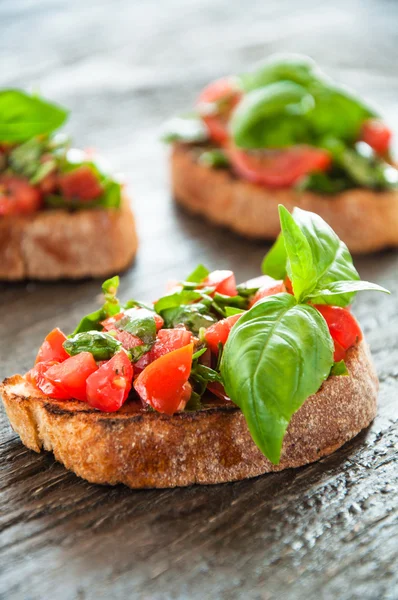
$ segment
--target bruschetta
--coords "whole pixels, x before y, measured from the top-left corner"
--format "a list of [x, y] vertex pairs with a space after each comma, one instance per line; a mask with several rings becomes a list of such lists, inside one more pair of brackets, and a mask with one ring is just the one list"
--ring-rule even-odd
[[65, 121], [68, 114], [66, 110], [41, 98], [16, 90], [2, 90], [0, 95], [0, 253], [2, 258], [0, 266], [0, 280], [80, 278], [105, 276], [124, 269], [130, 264], [136, 252], [137, 242], [134, 219], [123, 185], [113, 177], [93, 153], [70, 148], [69, 137], [55, 132]]
[[282, 233], [262, 263], [263, 275], [237, 285], [233, 271], [221, 270], [209, 272], [202, 264], [151, 305], [134, 300], [121, 304], [117, 297], [117, 276], [103, 283], [104, 305], [83, 318], [69, 337], [57, 328], [50, 332], [39, 349], [34, 367], [26, 375], [16, 375], [4, 381], [0, 391], [11, 424], [25, 445], [35, 451], [48, 450], [69, 469], [91, 482], [112, 484], [123, 483], [133, 488], [182, 486], [195, 483], [208, 484], [232, 481], [309, 463], [336, 450], [370, 424], [375, 415], [378, 381], [359, 325], [349, 308], [357, 291], [386, 289], [360, 280], [346, 246], [319, 216], [296, 208], [292, 216], [283, 206], [279, 207]]
[[327, 221], [353, 252], [360, 253], [398, 246], [398, 171], [393, 164], [390, 152], [392, 133], [374, 109], [344, 87], [337, 84], [318, 69], [314, 62], [307, 57], [295, 55], [274, 55], [248, 73], [223, 78], [208, 85], [199, 96], [194, 114], [171, 120], [164, 131], [164, 139], [172, 144], [171, 159], [171, 179], [173, 194], [179, 204], [217, 224], [225, 226], [249, 238], [275, 239], [279, 231], [278, 208], [280, 202], [291, 209], [295, 206], [315, 212]]

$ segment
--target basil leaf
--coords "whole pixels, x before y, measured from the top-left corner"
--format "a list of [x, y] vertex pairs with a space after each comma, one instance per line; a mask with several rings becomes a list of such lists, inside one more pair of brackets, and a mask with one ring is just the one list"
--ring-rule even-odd
[[190, 274], [185, 280], [186, 282], [193, 283], [200, 283], [208, 276], [210, 272], [204, 265], [200, 264], [190, 273]]
[[338, 163], [344, 170], [350, 178], [356, 185], [373, 189], [393, 189], [397, 187], [398, 183], [398, 170], [379, 158], [374, 156], [367, 156], [361, 155], [356, 149], [346, 148], [339, 158]]
[[342, 171], [333, 172], [333, 168], [332, 171], [328, 173], [322, 172], [314, 172], [309, 174], [300, 180], [296, 186], [299, 191], [303, 191], [308, 190], [322, 194], [336, 194], [353, 187], [354, 185], [350, 178]]
[[217, 292], [213, 295], [213, 300], [219, 307], [224, 308], [228, 306], [230, 307], [234, 307], [242, 309], [246, 309], [248, 305], [248, 297], [243, 296], [239, 294], [235, 296], [229, 296], [221, 294]]
[[330, 282], [326, 288], [322, 289], [317, 288], [309, 297], [316, 297], [318, 301], [320, 298], [325, 297], [340, 295], [348, 293], [363, 291], [378, 291], [390, 294], [390, 291], [376, 284], [359, 280], [361, 281], [338, 281]]
[[119, 330], [125, 331], [141, 339], [143, 343], [152, 345], [156, 339], [156, 325], [153, 312], [145, 309], [136, 309], [135, 308], [127, 310], [122, 318], [115, 322], [114, 327]]
[[69, 112], [57, 105], [44, 100], [37, 96], [31, 95], [21, 91], [11, 89], [9, 90], [4, 90], [0, 92], [0, 142], [7, 142], [16, 143], [24, 142], [35, 136], [48, 134], [60, 127], [67, 118]]
[[245, 91], [249, 91], [280, 81], [291, 81], [306, 87], [313, 82], [323, 79], [324, 77], [313, 60], [307, 56], [296, 54], [274, 54], [257, 65], [252, 71], [241, 76], [240, 81], [241, 85]]
[[[288, 81], [282, 81], [248, 93], [243, 98], [233, 113], [230, 123], [230, 130], [235, 144], [239, 147], [249, 149], [255, 149], [267, 147], [281, 147], [308, 140], [308, 129], [301, 116], [313, 108], [314, 104], [313, 98], [303, 87]], [[272, 139], [268, 139], [271, 131]]]
[[202, 294], [199, 292], [187, 290], [180, 290], [180, 291], [164, 296], [157, 301], [154, 305], [155, 311], [159, 314], [163, 311], [167, 309], [177, 307], [185, 304], [189, 304], [197, 301], [202, 299]]
[[180, 142], [187, 143], [202, 142], [207, 140], [209, 136], [206, 126], [200, 117], [196, 115], [195, 116], [189, 115], [191, 116], [185, 116], [175, 117], [166, 123], [161, 134], [161, 140], [167, 143]]
[[[316, 269], [316, 276], [315, 280], [313, 269], [309, 274], [309, 280], [306, 287], [308, 293], [313, 292], [315, 288], [324, 289], [328, 287], [331, 282], [343, 280], [351, 281], [359, 280], [359, 276], [353, 264], [351, 256], [346, 246], [338, 237], [327, 223], [318, 215], [295, 207], [292, 217], [305, 236], [311, 249], [313, 265]], [[346, 306], [352, 302], [355, 294], [350, 293], [333, 296], [332, 304], [340, 306]], [[292, 278], [293, 289], [295, 289], [295, 283]], [[282, 214], [287, 209], [281, 208]], [[326, 300], [319, 299], [323, 304]], [[313, 303], [317, 302], [313, 296]]]
[[317, 392], [322, 383], [329, 375], [333, 362], [333, 344], [326, 323], [317, 310], [309, 305], [299, 305], [293, 296], [285, 293], [274, 296], [270, 296], [255, 305], [239, 319], [232, 329], [225, 345], [221, 362], [221, 374], [226, 392], [233, 402], [240, 407], [245, 417], [254, 442], [273, 464], [279, 464], [283, 439], [291, 418], [310, 395]]
[[89, 314], [82, 318], [80, 322], [73, 332], [72, 336], [79, 333], [86, 332], [94, 330], [102, 330], [103, 328], [100, 322], [106, 319], [106, 315], [104, 309], [100, 309]]
[[213, 149], [211, 150], [207, 150], [201, 153], [198, 160], [199, 163], [207, 167], [214, 168], [225, 168], [229, 167], [230, 163], [229, 159], [225, 151], [221, 149]]
[[337, 376], [349, 376], [349, 373], [344, 360], [340, 360], [342, 361], [336, 362], [334, 363], [331, 369], [330, 375]]
[[314, 263], [312, 249], [304, 233], [286, 208], [279, 206], [279, 212], [282, 232], [288, 258], [287, 269], [288, 274], [293, 286], [295, 296], [298, 302], [303, 301], [314, 288], [318, 279], [318, 271], [317, 267]]
[[246, 312], [242, 309], [229, 306], [228, 306], [225, 309], [225, 316], [227, 317], [232, 316], [236, 314], [240, 314], [244, 312]]
[[34, 176], [40, 166], [40, 161], [44, 148], [44, 144], [36, 137], [34, 137], [12, 149], [9, 155], [9, 161], [11, 169], [16, 173], [29, 178]]
[[166, 309], [161, 312], [161, 315], [164, 320], [164, 328], [174, 328], [179, 325], [183, 325], [193, 333], [198, 336], [200, 328], [207, 328], [214, 323], [217, 322], [217, 318], [210, 315], [208, 307], [202, 303], [194, 303], [196, 304], [178, 306]]
[[208, 348], [204, 347], [194, 353], [192, 357], [192, 361], [194, 361], [198, 359], [201, 356], [208, 350], [206, 349]]
[[119, 276], [115, 276], [105, 281], [102, 285], [102, 290], [105, 297], [105, 302], [103, 306], [103, 310], [106, 316], [107, 317], [111, 317], [119, 313], [121, 309], [120, 302], [116, 296], [118, 289], [120, 281]]
[[269, 251], [265, 256], [262, 263], [262, 273], [270, 276], [277, 280], [286, 278], [287, 254], [284, 239], [282, 234], [279, 234], [275, 242]]
[[63, 346], [67, 353], [72, 356], [76, 355], [82, 352], [90, 352], [97, 361], [105, 360], [109, 359], [122, 348], [122, 343], [108, 333], [96, 331], [85, 332], [79, 333], [67, 339], [63, 344]]

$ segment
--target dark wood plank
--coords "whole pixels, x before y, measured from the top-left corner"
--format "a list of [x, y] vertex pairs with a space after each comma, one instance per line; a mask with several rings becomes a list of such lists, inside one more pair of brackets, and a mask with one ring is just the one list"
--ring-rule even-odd
[[[389, 287], [395, 296], [363, 294], [355, 308], [370, 343], [380, 378], [380, 411], [371, 428], [334, 455], [306, 468], [228, 485], [159, 491], [141, 491], [93, 486], [67, 472], [47, 454], [36, 455], [23, 447], [10, 429], [3, 413], [0, 417], [0, 598], [141, 598], [398, 598], [397, 440], [398, 346], [398, 257], [393, 251], [357, 260], [362, 277]], [[134, 267], [122, 277], [122, 296], [152, 299], [163, 290], [165, 280], [186, 274], [199, 260], [213, 267], [233, 267], [240, 279], [255, 275], [267, 246], [247, 242], [229, 233], [213, 229], [174, 208], [167, 189], [166, 151], [157, 140], [160, 125], [169, 115], [190, 106], [202, 85], [211, 78], [244, 68], [267, 53], [278, 50], [310, 53], [333, 74], [380, 104], [386, 116], [398, 131], [397, 29], [398, 7], [394, 2], [339, 0], [333, 3], [284, 0], [247, 4], [234, 0], [111, 2], [82, 3], [75, 0], [46, 0], [40, 3], [23, 0], [0, 2], [0, 86], [39, 86], [42, 92], [71, 107], [70, 129], [79, 144], [99, 147], [125, 174], [132, 192], [141, 238], [140, 252]], [[28, 369], [43, 336], [56, 324], [70, 331], [83, 312], [89, 311], [100, 282], [8, 285], [0, 286], [0, 377]]]

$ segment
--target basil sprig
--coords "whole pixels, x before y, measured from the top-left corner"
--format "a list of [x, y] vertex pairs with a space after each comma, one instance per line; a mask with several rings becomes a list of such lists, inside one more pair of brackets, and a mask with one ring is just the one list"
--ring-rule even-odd
[[37, 135], [48, 135], [60, 127], [66, 120], [68, 116], [68, 111], [61, 107], [45, 100], [36, 95], [31, 95], [19, 90], [11, 89], [0, 91], [0, 142], [21, 143], [26, 141]]
[[312, 393], [316, 393], [324, 380], [330, 375], [347, 375], [345, 362], [333, 363], [333, 342], [325, 321], [321, 315], [311, 304], [328, 303], [339, 306], [347, 306], [352, 300], [356, 292], [363, 290], [388, 291], [378, 285], [360, 281], [347, 248], [328, 225], [317, 215], [298, 209], [291, 214], [281, 205], [279, 211], [282, 231], [275, 244], [263, 262], [263, 272], [279, 279], [288, 275], [292, 283], [294, 295], [283, 293], [265, 298], [244, 313], [232, 328], [222, 354], [220, 369], [225, 389], [231, 400], [241, 408], [254, 441], [271, 462], [278, 465], [285, 432], [292, 416]]

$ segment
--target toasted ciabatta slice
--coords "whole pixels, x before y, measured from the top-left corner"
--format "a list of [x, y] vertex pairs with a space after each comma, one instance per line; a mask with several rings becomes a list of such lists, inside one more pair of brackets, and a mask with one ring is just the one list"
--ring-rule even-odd
[[52, 451], [56, 459], [78, 475], [91, 482], [105, 484], [123, 483], [133, 488], [186, 486], [193, 483], [210, 484], [233, 481], [256, 476], [269, 472], [305, 465], [333, 452], [368, 426], [375, 416], [378, 383], [365, 342], [349, 350], [346, 362], [350, 376], [331, 376], [316, 394], [309, 397], [291, 420], [284, 442], [280, 464], [275, 466], [268, 461], [254, 444], [241, 411], [231, 403], [209, 402], [203, 409], [192, 412], [185, 411], [169, 416], [144, 409], [136, 402], [128, 402], [116, 413], [99, 412], [82, 402], [53, 400], [40, 395], [22, 376], [18, 375], [5, 380], [1, 388], [4, 405], [12, 426], [27, 447], [37, 452], [43, 449]]
[[28, 279], [51, 280], [63, 278], [78, 278], [106, 276], [125, 269], [134, 258], [137, 248], [137, 238], [134, 219], [128, 199], [124, 197], [120, 209], [89, 209], [70, 212], [61, 209], [41, 211], [28, 215], [0, 217], [0, 280], [19, 280]]
[[202, 215], [215, 224], [225, 226], [248, 238], [274, 240], [280, 231], [278, 205], [282, 204], [291, 212], [295, 206], [318, 214], [325, 220], [354, 253], [364, 253], [379, 250], [383, 248], [398, 246], [398, 191], [386, 191], [378, 192], [363, 188], [348, 190], [335, 195], [322, 195], [307, 191], [301, 192], [293, 188], [283, 189], [268, 189], [237, 177], [230, 170], [210, 168], [199, 163], [197, 158], [204, 149], [186, 144], [174, 144], [171, 157], [171, 174], [173, 194], [177, 202], [193, 212]]

